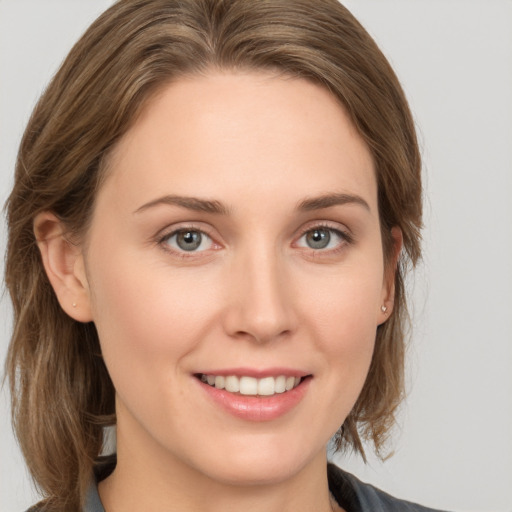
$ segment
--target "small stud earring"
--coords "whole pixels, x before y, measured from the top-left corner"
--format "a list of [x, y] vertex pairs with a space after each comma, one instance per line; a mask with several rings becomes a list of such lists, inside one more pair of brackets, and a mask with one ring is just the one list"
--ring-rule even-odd
[[383, 305], [381, 307], [381, 311], [384, 313], [386, 313], [387, 309], [387, 306]]

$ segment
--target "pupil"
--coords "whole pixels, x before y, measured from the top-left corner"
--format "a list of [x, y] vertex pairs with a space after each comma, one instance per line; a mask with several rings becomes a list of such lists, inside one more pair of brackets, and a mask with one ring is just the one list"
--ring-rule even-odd
[[177, 240], [177, 245], [182, 249], [186, 251], [192, 251], [196, 249], [200, 246], [202, 240], [201, 234], [196, 231], [185, 231], [178, 233]]
[[328, 230], [324, 229], [316, 229], [307, 234], [307, 242], [310, 247], [316, 249], [322, 249], [328, 246], [330, 239], [330, 234]]

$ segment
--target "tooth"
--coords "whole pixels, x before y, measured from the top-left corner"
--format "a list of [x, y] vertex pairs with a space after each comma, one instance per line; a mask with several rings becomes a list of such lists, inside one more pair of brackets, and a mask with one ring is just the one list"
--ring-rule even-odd
[[285, 389], [288, 391], [292, 389], [293, 389], [295, 382], [295, 378], [293, 377], [287, 377], [286, 380]]
[[275, 393], [282, 393], [286, 391], [286, 377], [284, 376], [278, 376], [275, 380]]
[[244, 376], [240, 378], [240, 393], [243, 395], [258, 395], [258, 382], [256, 378]]
[[218, 389], [223, 389], [225, 386], [225, 378], [222, 376], [215, 376], [215, 387]]
[[218, 389], [226, 389], [226, 391], [234, 393], [239, 392], [243, 395], [250, 395], [271, 396], [277, 393], [283, 393], [291, 390], [298, 386], [301, 381], [301, 377], [287, 377], [283, 376], [271, 377], [266, 377], [261, 379], [245, 376], [239, 378], [233, 375], [229, 376], [219, 376], [202, 374], [200, 378], [202, 382], [207, 382], [210, 386], [214, 386]]
[[258, 395], [262, 395], [267, 396], [274, 395], [275, 391], [275, 379], [272, 377], [267, 377], [259, 380], [258, 385]]
[[240, 383], [238, 377], [234, 376], [227, 376], [225, 379], [225, 389], [230, 392], [239, 392], [240, 390]]

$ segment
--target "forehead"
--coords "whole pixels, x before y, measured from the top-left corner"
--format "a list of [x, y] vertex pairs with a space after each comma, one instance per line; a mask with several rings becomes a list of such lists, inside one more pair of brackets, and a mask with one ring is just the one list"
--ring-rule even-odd
[[265, 72], [213, 72], [209, 75], [182, 78], [164, 87], [148, 103], [137, 121], [117, 145], [111, 157], [106, 188], [115, 194], [123, 193], [125, 199], [135, 201], [150, 200], [158, 193], [167, 193], [225, 198], [229, 202], [246, 190], [269, 197], [295, 193], [299, 195], [336, 192], [364, 193], [369, 203], [377, 198], [374, 167], [370, 152], [338, 100], [324, 88], [307, 80], [273, 75]]

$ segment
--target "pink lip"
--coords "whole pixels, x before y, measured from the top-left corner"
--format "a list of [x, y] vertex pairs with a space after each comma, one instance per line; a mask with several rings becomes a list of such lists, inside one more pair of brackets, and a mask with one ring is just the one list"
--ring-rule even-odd
[[237, 368], [219, 369], [215, 369], [198, 372], [205, 375], [228, 376], [234, 375], [235, 376], [247, 376], [260, 379], [266, 377], [275, 377], [280, 376], [291, 377], [289, 376], [298, 377], [307, 377], [310, 373], [299, 370], [281, 367], [276, 367], [261, 369], [238, 367]]
[[[312, 378], [306, 378], [295, 388], [289, 391], [279, 394], [275, 394], [271, 396], [249, 396], [231, 393], [223, 389], [218, 389], [196, 379], [202, 389], [209, 398], [227, 412], [234, 416], [247, 421], [262, 422], [274, 420], [284, 415], [300, 403], [308, 389]], [[244, 375], [253, 376], [254, 374], [249, 375], [244, 369], [244, 373], [233, 372], [229, 373], [210, 373], [217, 375]], [[271, 375], [286, 375], [286, 373], [271, 373]], [[296, 372], [289, 375], [299, 376]], [[265, 377], [270, 374], [266, 373]]]

